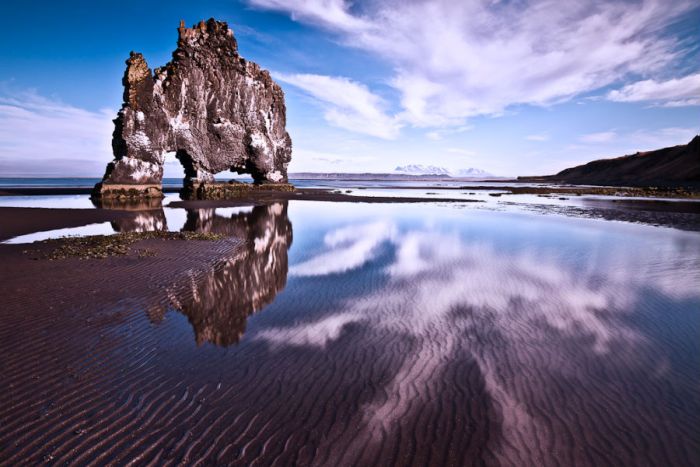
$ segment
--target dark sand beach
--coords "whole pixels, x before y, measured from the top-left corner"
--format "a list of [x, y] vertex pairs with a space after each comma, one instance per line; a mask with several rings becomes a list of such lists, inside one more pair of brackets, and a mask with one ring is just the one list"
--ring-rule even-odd
[[[696, 465], [699, 458], [700, 310], [700, 243], [696, 233], [649, 225], [638, 217], [610, 223], [595, 215], [566, 213], [567, 207], [482, 209], [486, 202], [361, 199], [349, 204], [349, 195], [334, 193], [303, 194], [251, 200], [174, 202], [161, 209], [141, 210], [3, 208], [2, 238], [43, 230], [107, 221], [115, 233], [159, 229], [219, 234], [214, 240], [144, 240], [133, 243], [126, 255], [97, 259], [45, 259], [61, 241], [1, 245], [3, 306], [0, 334], [3, 376], [0, 410], [0, 464], [59, 464], [349, 465]], [[682, 205], [663, 214], [675, 221], [697, 226], [697, 212]], [[654, 216], [659, 210], [622, 209], [616, 211]]]
[[13, 208], [0, 207], [0, 215], [4, 220], [0, 225], [0, 241], [13, 237], [33, 232], [81, 226], [92, 223], [113, 221], [134, 218], [137, 214], [132, 212], [111, 210], [83, 209], [51, 209], [11, 207]]

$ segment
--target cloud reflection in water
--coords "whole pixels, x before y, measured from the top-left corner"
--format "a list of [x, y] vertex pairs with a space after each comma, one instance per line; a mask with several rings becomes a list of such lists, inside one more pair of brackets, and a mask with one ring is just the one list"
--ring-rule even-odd
[[[314, 346], [325, 349], [342, 336], [343, 327], [356, 322], [388, 348], [396, 339], [410, 339], [412, 350], [401, 356], [398, 367], [380, 397], [364, 406], [366, 426], [377, 438], [384, 435], [414, 408], [430, 400], [438, 380], [450, 364], [465, 357], [478, 365], [487, 390], [502, 414], [503, 432], [516, 434], [511, 444], [523, 450], [530, 441], [523, 434], [552, 430], [532, 415], [533, 400], [540, 396], [524, 395], [521, 385], [543, 394], [547, 379], [573, 377], [581, 372], [585, 359], [598, 358], [622, 366], [634, 366], [640, 348], [649, 350], [654, 344], [632, 323], [633, 315], [646, 307], [643, 296], [649, 291], [677, 300], [697, 300], [700, 296], [700, 254], [696, 242], [683, 243], [683, 233], [676, 242], [661, 242], [640, 254], [640, 241], [616, 242], [614, 251], [603, 245], [603, 255], [586, 252], [584, 264], [564, 257], [555, 249], [530, 245], [512, 251], [480, 237], [480, 241], [466, 240], [457, 231], [433, 227], [403, 229], [395, 223], [383, 221], [335, 229], [324, 235], [324, 251], [290, 268], [290, 273], [300, 276], [318, 276], [351, 272], [368, 263], [382, 269], [387, 280], [376, 291], [348, 299], [321, 319], [285, 327], [267, 328], [254, 337], [275, 346]], [[390, 246], [394, 256], [388, 265], [378, 263], [381, 244]], [[669, 365], [662, 351], [651, 364], [660, 372]]]

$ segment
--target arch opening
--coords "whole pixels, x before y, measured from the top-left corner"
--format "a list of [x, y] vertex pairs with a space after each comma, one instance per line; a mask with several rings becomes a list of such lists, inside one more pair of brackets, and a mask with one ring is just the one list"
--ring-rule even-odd
[[187, 176], [186, 169], [182, 163], [177, 157], [175, 152], [176, 151], [165, 153], [163, 167], [164, 167], [163, 174], [163, 189], [167, 188], [171, 189], [176, 188], [178, 189], [182, 187]]

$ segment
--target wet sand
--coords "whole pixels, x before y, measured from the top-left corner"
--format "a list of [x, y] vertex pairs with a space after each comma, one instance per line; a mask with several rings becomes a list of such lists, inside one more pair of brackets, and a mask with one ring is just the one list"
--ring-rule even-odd
[[87, 224], [132, 219], [137, 216], [137, 213], [115, 210], [83, 209], [56, 209], [34, 208], [0, 207], [0, 241], [13, 237], [34, 232], [81, 226]]
[[[664, 226], [694, 231], [700, 230], [700, 202], [679, 200], [671, 201], [652, 199], [611, 199], [590, 197], [582, 200], [584, 207], [543, 205], [528, 203], [523, 209], [544, 214], [556, 214], [576, 217], [597, 218]], [[0, 218], [5, 219], [0, 225], [0, 241], [33, 232], [80, 226], [93, 223], [106, 222], [128, 224], [138, 218], [140, 212], [158, 214], [160, 208], [148, 210], [136, 207], [128, 206], [115, 209], [60, 209], [0, 207]], [[484, 204], [482, 200], [448, 197], [409, 197], [383, 196], [364, 196], [356, 194], [340, 193], [336, 190], [324, 189], [300, 189], [293, 193], [279, 192], [260, 192], [252, 196], [226, 200], [175, 201], [168, 203], [169, 207], [194, 209], [264, 205], [276, 202], [285, 202], [289, 200], [364, 203], [408, 203], [449, 203], [453, 204], [466, 203], [477, 205]], [[499, 198], [503, 207], [511, 205], [507, 196]], [[441, 188], [430, 187], [430, 191]]]
[[[460, 187], [452, 186], [432, 186], [431, 189], [442, 190], [452, 190], [456, 189], [480, 191], [502, 191], [506, 194], [520, 194], [553, 195], [558, 194], [579, 196], [584, 195], [598, 195], [624, 197], [657, 198], [667, 198], [696, 199], [700, 198], [700, 190], [692, 188], [639, 187], [578, 185], [560, 185], [556, 184], [538, 185], [529, 183], [517, 184], [510, 184], [500, 181], [498, 185], [465, 185]], [[418, 186], [406, 186], [402, 189], [422, 190], [426, 187]]]
[[[621, 292], [595, 271], [582, 283], [578, 274], [549, 273], [547, 257], [532, 266], [481, 247], [437, 258], [426, 272], [381, 264], [358, 275], [314, 276], [288, 284], [288, 275], [304, 278], [304, 261], [289, 268], [288, 251], [294, 239], [285, 201], [258, 198], [252, 212], [225, 217], [215, 215], [215, 207], [244, 205], [252, 200], [175, 202], [188, 210], [186, 230], [226, 234], [225, 240], [202, 242], [148, 240], [135, 244], [130, 255], [97, 260], [35, 260], [23, 250], [49, 248], [45, 245], [0, 245], [3, 306], [0, 324], [0, 393], [0, 464], [123, 464], [129, 462], [145, 464], [295, 465], [697, 465], [700, 451], [698, 424], [698, 319], [690, 298], [670, 299], [656, 290], [646, 290], [638, 324], [613, 312]], [[37, 226], [106, 220], [129, 225], [131, 212], [88, 210], [70, 215], [58, 213], [53, 224], [41, 224], [50, 210], [27, 209], [26, 220], [14, 215], [16, 208], [2, 208], [4, 232], [25, 232]], [[383, 234], [371, 223], [366, 230], [327, 233], [341, 247], [380, 235], [397, 237], [390, 227]], [[407, 235], [407, 242], [419, 238], [422, 251], [455, 244], [455, 238]], [[527, 302], [528, 290], [535, 285], [542, 294], [541, 302]], [[315, 195], [324, 200], [345, 200], [346, 196], [331, 193]], [[252, 331], [247, 329], [250, 316], [264, 309]], [[316, 263], [326, 268], [340, 252]], [[151, 249], [155, 256], [137, 256], [138, 249]], [[457, 272], [468, 282], [454, 288]], [[395, 277], [387, 281], [381, 275], [388, 269]], [[599, 296], [609, 301], [599, 310]], [[283, 290], [286, 299], [274, 301]]]
[[365, 196], [354, 194], [340, 193], [341, 190], [319, 189], [298, 189], [294, 192], [277, 192], [273, 191], [267, 192], [261, 191], [252, 196], [226, 200], [212, 200], [176, 201], [170, 204], [174, 207], [199, 206], [235, 206], [294, 200], [307, 201], [346, 202], [363, 203], [423, 203], [427, 201], [436, 202], [480, 202], [477, 200], [473, 200], [449, 197], [449, 195], [427, 199], [423, 197], [402, 197], [392, 196], [390, 192], [385, 196]]
[[546, 215], [559, 215], [572, 217], [626, 222], [672, 228], [690, 231], [700, 231], [700, 203], [679, 201], [639, 200], [591, 199], [584, 199], [581, 206], [541, 204], [534, 203], [520, 204], [511, 203], [507, 199], [502, 202], [500, 206], [512, 206], [525, 211]]
[[141, 416], [153, 407], [153, 387], [164, 389], [162, 376], [153, 374], [148, 364], [156, 349], [147, 337], [126, 339], [137, 322], [141, 331], [147, 330], [148, 324], [143, 322], [146, 306], [157, 309], [168, 303], [165, 291], [185, 278], [198, 276], [218, 259], [235, 251], [238, 243], [227, 240], [218, 242], [149, 241], [140, 243], [133, 248], [147, 248], [156, 252], [154, 257], [139, 257], [134, 254], [101, 260], [66, 259], [58, 261], [32, 260], [30, 255], [21, 253], [27, 245], [0, 245], [3, 305], [0, 333], [2, 344], [2, 371], [0, 415], [0, 464], [11, 465], [92, 461], [102, 463], [111, 457], [106, 455], [122, 441], [131, 443], [139, 432], [133, 429], [139, 420], [147, 429], [150, 425]]
[[[0, 241], [20, 235], [33, 232], [80, 226], [92, 223], [134, 220], [142, 210], [102, 209], [64, 209], [0, 207], [0, 217], [3, 221], [0, 225]], [[390, 196], [382, 197], [356, 196], [332, 192], [324, 189], [303, 189], [294, 193], [274, 192], [261, 192], [253, 196], [227, 200], [195, 201], [177, 201], [170, 204], [174, 207], [195, 207], [199, 208], [230, 207], [261, 205], [293, 199], [311, 201], [374, 203], [426, 203], [426, 198], [399, 198]], [[471, 202], [468, 200], [442, 197], [440, 198], [430, 198], [431, 202]], [[57, 189], [47, 187], [45, 194], [58, 194]]]
[[[700, 190], [696, 187], [637, 187], [615, 186], [575, 185], [549, 183], [545, 184], [535, 184], [528, 182], [518, 183], [512, 180], [494, 180], [492, 184], [482, 185], [466, 184], [462, 186], [458, 185], [459, 181], [442, 180], [446, 183], [453, 183], [449, 186], [430, 185], [430, 190], [443, 190], [501, 191], [511, 194], [525, 194], [546, 195], [559, 194], [579, 196], [584, 195], [602, 195], [623, 197], [696, 199], [700, 198]], [[82, 187], [5, 187], [0, 189], [0, 196], [35, 195], [51, 195], [90, 194], [93, 189]], [[328, 194], [338, 194], [341, 199], [343, 194], [333, 192], [338, 190], [314, 188], [299, 188], [295, 191], [297, 196], [301, 195], [310, 199], [320, 200], [318, 196], [324, 197]], [[406, 184], [399, 188], [408, 190], [425, 190], [426, 186]], [[178, 193], [181, 188], [170, 186], [163, 186], [163, 193]], [[395, 185], [381, 186], [382, 180], [377, 180], [375, 189], [390, 189], [399, 187]], [[259, 195], [266, 197], [271, 194], [280, 193], [276, 191], [266, 192], [262, 191]]]
[[[203, 400], [202, 391], [188, 393], [186, 378], [166, 384], [170, 378], [154, 371], [152, 361], [164, 343], [154, 342], [148, 331], [162, 321], [167, 310], [179, 309], [196, 331], [196, 342], [230, 345], [238, 341], [244, 332], [247, 315], [229, 311], [244, 309], [251, 313], [265, 306], [286, 283], [286, 250], [291, 240], [291, 228], [284, 223], [284, 205], [261, 207], [220, 226], [212, 225], [210, 217], [195, 212], [189, 219], [191, 230], [228, 235], [221, 241], [148, 240], [136, 242], [125, 256], [88, 260], [72, 258], [51, 261], [42, 259], [56, 243], [36, 243], [29, 245], [0, 245], [3, 268], [0, 275], [4, 300], [0, 328], [2, 373], [0, 415], [0, 465], [48, 463], [104, 463], [124, 459], [136, 460], [154, 448], [151, 444], [166, 427], [160, 417], [172, 416], [169, 422], [182, 431], [168, 442], [180, 441], [180, 457], [194, 447], [187, 434], [198, 426], [194, 420]], [[252, 259], [249, 248], [260, 248], [253, 237], [272, 229], [271, 244]], [[175, 415], [180, 411], [192, 425]], [[163, 401], [172, 407], [163, 413]], [[264, 284], [246, 274], [258, 275]], [[285, 235], [289, 238], [282, 242], [274, 240]], [[146, 256], [137, 254], [145, 249], [151, 253]], [[281, 224], [270, 226], [279, 218]]]

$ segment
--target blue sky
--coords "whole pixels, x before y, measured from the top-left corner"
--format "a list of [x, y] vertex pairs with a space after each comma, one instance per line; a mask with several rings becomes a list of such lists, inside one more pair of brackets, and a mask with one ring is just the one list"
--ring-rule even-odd
[[[121, 78], [130, 49], [142, 52], [152, 68], [166, 64], [176, 43], [179, 19], [191, 24], [213, 16], [232, 25], [243, 56], [270, 70], [286, 92], [289, 130], [295, 147], [290, 171], [387, 172], [402, 164], [440, 165], [452, 170], [475, 167], [500, 175], [546, 174], [599, 157], [609, 157], [688, 142], [700, 129], [700, 6], [695, 0], [579, 1], [563, 0], [387, 1], [301, 0], [206, 1], [135, 2], [10, 2], [3, 6], [4, 32], [0, 40], [0, 176], [100, 176], [111, 157], [111, 122], [121, 104]], [[173, 158], [166, 167], [166, 175], [181, 176], [181, 170]]]

